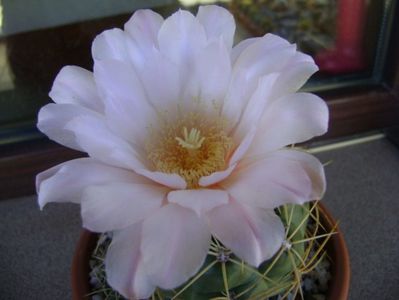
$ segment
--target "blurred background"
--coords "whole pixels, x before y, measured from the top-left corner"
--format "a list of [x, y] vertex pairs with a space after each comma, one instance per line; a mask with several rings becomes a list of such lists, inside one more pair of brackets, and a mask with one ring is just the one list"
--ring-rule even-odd
[[[313, 56], [320, 69], [307, 85], [306, 90], [320, 93], [328, 102], [338, 98], [331, 92], [344, 94], [338, 97], [343, 98], [363, 88], [391, 85], [397, 80], [397, 58], [393, 56], [397, 48], [394, 36], [395, 24], [398, 20], [395, 11], [396, 1], [390, 0], [233, 0], [229, 1], [191, 0], [117, 0], [71, 0], [67, 1], [55, 0], [0, 0], [0, 145], [23, 141], [41, 137], [34, 126], [38, 109], [50, 100], [47, 95], [53, 80], [62, 66], [70, 64], [79, 65], [89, 69], [93, 68], [90, 53], [91, 42], [98, 33], [110, 27], [122, 27], [133, 11], [140, 8], [153, 8], [166, 17], [180, 7], [191, 9], [194, 13], [198, 4], [215, 3], [225, 6], [233, 13], [238, 23], [236, 42], [250, 36], [261, 36], [268, 32], [276, 33], [297, 44], [300, 50]], [[354, 124], [349, 120], [344, 120], [350, 123], [334, 122], [330, 136], [338, 136], [390, 125], [387, 119], [378, 124], [375, 120], [369, 120], [370, 124]], [[387, 115], [378, 118], [392, 117], [392, 107], [380, 108], [387, 111]], [[366, 98], [361, 109], [375, 104], [367, 104]]]
[[85, 155], [52, 143], [35, 128], [38, 108], [51, 101], [48, 94], [55, 76], [64, 65], [77, 65], [92, 70], [90, 48], [94, 37], [105, 29], [122, 26], [136, 9], [151, 8], [166, 17], [179, 8], [189, 9], [196, 14], [198, 5], [216, 3], [230, 10], [237, 21], [236, 43], [242, 39], [271, 32], [284, 37], [314, 58], [320, 69], [302, 89], [319, 94], [328, 104], [331, 116], [329, 134], [305, 144], [324, 162], [335, 160], [327, 169], [329, 187], [326, 200], [334, 215], [341, 219], [351, 256], [352, 276], [351, 299], [399, 299], [399, 238], [397, 234], [399, 203], [397, 196], [399, 192], [399, 153], [395, 145], [399, 139], [399, 0], [233, 0], [227, 1], [192, 0], [0, 0], [0, 237], [0, 281], [0, 299], [70, 299], [69, 282], [69, 263], [80, 228], [79, 211], [74, 206], [51, 207], [43, 213], [38, 210], [34, 193], [34, 179], [36, 174], [58, 163]]

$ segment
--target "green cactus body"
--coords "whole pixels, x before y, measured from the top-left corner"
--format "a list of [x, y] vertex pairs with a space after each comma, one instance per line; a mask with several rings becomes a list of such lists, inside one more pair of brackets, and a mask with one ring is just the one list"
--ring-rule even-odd
[[[257, 268], [247, 265], [222, 245], [214, 238], [211, 244], [210, 252], [201, 270], [191, 279], [182, 286], [171, 291], [157, 289], [152, 299], [199, 300], [246, 299], [266, 299], [275, 295], [302, 294], [301, 285], [301, 278], [319, 262], [324, 256], [323, 247], [332, 233], [324, 233], [318, 217], [318, 209], [316, 204], [296, 205], [289, 204], [278, 208], [276, 212], [280, 217], [286, 230], [286, 241], [273, 257], [262, 264]], [[107, 297], [107, 299], [123, 299], [115, 297]], [[313, 224], [312, 229], [309, 228], [309, 224]]]

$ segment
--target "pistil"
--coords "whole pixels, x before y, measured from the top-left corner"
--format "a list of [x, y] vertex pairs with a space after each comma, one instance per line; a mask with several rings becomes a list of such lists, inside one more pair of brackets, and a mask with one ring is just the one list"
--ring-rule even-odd
[[192, 128], [188, 134], [188, 132], [187, 127], [183, 127], [183, 139], [179, 137], [175, 137], [175, 138], [180, 146], [187, 149], [191, 150], [198, 149], [200, 148], [205, 139], [205, 137], [201, 137], [201, 132], [195, 128]]

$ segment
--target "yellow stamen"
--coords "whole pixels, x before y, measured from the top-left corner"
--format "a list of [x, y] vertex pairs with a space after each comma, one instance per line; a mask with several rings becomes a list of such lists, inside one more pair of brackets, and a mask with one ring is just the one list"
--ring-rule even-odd
[[183, 133], [184, 141], [183, 139], [179, 137], [175, 137], [175, 138], [180, 146], [184, 148], [191, 149], [196, 149], [200, 148], [205, 139], [204, 137], [201, 137], [201, 132], [198, 130], [194, 128], [191, 129], [189, 134], [188, 135], [187, 127], [183, 127]]

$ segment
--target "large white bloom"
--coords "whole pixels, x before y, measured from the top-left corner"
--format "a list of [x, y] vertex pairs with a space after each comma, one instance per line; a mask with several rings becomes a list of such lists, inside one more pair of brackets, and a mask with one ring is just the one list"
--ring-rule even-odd
[[124, 30], [114, 29], [106, 31], [95, 38], [92, 48], [94, 63], [93, 73], [76, 66], [65, 66], [56, 78], [50, 94], [55, 103], [46, 105], [39, 113], [38, 128], [52, 139], [68, 147], [88, 153], [89, 157], [66, 162], [37, 175], [37, 189], [41, 208], [48, 202], [72, 201], [80, 203], [84, 227], [96, 232], [113, 231], [114, 237], [106, 258], [106, 270], [109, 283], [126, 297], [143, 298], [150, 296], [156, 286], [169, 290], [181, 284], [198, 271], [206, 257], [211, 235], [215, 236], [248, 264], [257, 266], [276, 252], [284, 239], [283, 225], [272, 209], [286, 203], [301, 203], [321, 197], [325, 189], [323, 167], [317, 159], [305, 153], [283, 147], [326, 133], [328, 119], [327, 105], [315, 95], [296, 92], [317, 69], [311, 57], [296, 51], [296, 46], [272, 34], [246, 40], [232, 48], [235, 23], [228, 10], [215, 6], [200, 7], [197, 17], [186, 11], [179, 11], [166, 19], [149, 10], [138, 10], [125, 25]]

